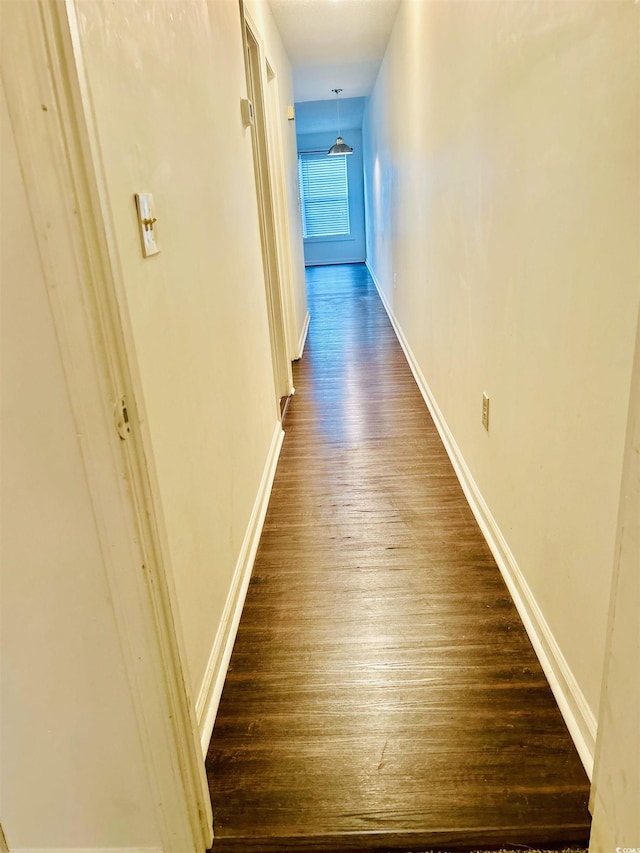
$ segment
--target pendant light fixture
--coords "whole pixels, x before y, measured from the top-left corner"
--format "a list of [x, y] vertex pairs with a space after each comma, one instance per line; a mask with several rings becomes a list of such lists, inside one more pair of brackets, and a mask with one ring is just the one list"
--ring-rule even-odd
[[346, 154], [352, 154], [354, 149], [345, 144], [340, 134], [340, 124], [339, 101], [339, 95], [343, 90], [339, 88], [331, 89], [336, 95], [337, 119], [338, 131], [337, 142], [328, 150], [328, 155], [332, 156]]

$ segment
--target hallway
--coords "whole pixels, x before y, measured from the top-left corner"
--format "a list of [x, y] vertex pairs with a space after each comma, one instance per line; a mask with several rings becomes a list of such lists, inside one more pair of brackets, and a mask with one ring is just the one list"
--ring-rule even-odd
[[551, 692], [499, 572], [471, 512], [365, 266], [312, 267], [306, 271], [311, 322], [304, 358], [294, 366], [296, 392], [286, 414], [286, 435], [249, 590], [207, 758], [207, 770], [214, 814], [214, 851], [395, 850], [587, 842], [589, 783]]

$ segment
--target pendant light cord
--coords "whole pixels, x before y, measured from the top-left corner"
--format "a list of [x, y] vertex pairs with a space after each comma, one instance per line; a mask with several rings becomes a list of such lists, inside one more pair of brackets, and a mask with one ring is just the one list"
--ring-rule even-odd
[[339, 94], [343, 89], [332, 89], [336, 94], [337, 117], [338, 133], [338, 138], [341, 138], [340, 118], [339, 105]]
[[340, 110], [339, 105], [339, 95], [343, 90], [340, 88], [331, 89], [336, 95], [336, 104], [337, 116], [338, 134], [335, 145], [334, 143], [326, 154], [335, 156], [349, 154], [353, 153], [353, 149], [344, 143], [344, 141], [341, 136]]

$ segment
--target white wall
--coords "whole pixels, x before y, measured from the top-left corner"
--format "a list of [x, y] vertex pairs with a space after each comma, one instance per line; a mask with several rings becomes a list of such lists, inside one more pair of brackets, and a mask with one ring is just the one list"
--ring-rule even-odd
[[[238, 0], [105, 3], [77, 0], [79, 32], [93, 114], [96, 122], [110, 209], [153, 450], [194, 700], [201, 691], [275, 430], [279, 428], [272, 371], [250, 134], [241, 124], [240, 101], [246, 91]], [[146, 260], [141, 257], [133, 197], [137, 190], [154, 193], [160, 254]]]
[[[587, 746], [598, 712], [636, 318], [640, 294], [637, 239], [639, 226], [638, 183], [639, 5], [625, 2], [537, 3], [403, 1], [364, 122], [369, 263], [477, 487], [532, 598], [538, 629], [546, 627], [558, 672], [564, 667]], [[488, 435], [481, 425], [481, 393], [491, 397], [491, 427]]]
[[113, 612], [113, 608], [87, 482], [26, 196], [2, 87], [0, 111], [2, 141], [1, 246], [1, 480], [0, 671], [0, 813], [9, 848], [156, 847], [159, 837]]

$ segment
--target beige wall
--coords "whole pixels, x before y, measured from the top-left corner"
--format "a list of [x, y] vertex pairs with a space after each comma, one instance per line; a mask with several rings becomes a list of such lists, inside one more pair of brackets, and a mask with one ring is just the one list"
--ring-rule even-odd
[[29, 210], [2, 87], [0, 103], [2, 174], [0, 237], [1, 279], [1, 479], [0, 672], [0, 816], [10, 849], [33, 848], [152, 847], [159, 839], [108, 584], [87, 482]]
[[[241, 123], [240, 99], [246, 95], [239, 8], [236, 0], [173, 2], [79, 0], [69, 7], [80, 77], [86, 85], [88, 125], [94, 128], [95, 165], [105, 194], [102, 203], [142, 420], [159, 486], [160, 522], [164, 523], [193, 700], [219, 673], [205, 672], [223, 627], [229, 628], [229, 613], [223, 618], [247, 535], [258, 523], [252, 513], [264, 492], [263, 475], [281, 435], [272, 371], [250, 134]], [[0, 783], [2, 825], [12, 848], [156, 849], [180, 827], [165, 825], [180, 808], [162, 809], [163, 827], [158, 827], [149, 781], [158, 768], [146, 767], [130, 691], [67, 390], [11, 133], [7, 127], [3, 100], [2, 243], [3, 308], [2, 441], [2, 753]], [[154, 193], [161, 254], [142, 260], [133, 196], [138, 190]], [[304, 327], [306, 313], [301, 241], [289, 247], [289, 291], [293, 339]], [[290, 101], [291, 77], [287, 57], [272, 31], [269, 58], [278, 75], [280, 101]], [[278, 155], [288, 182], [296, 176], [294, 130], [283, 123]], [[20, 53], [15, 50], [7, 74], [20, 75]], [[282, 183], [283, 210], [290, 203], [291, 185]], [[43, 68], [24, 67], [35, 80]], [[101, 506], [116, 516], [122, 507]], [[44, 199], [49, 187], [37, 187]]]
[[[365, 118], [365, 170], [369, 235], [368, 258], [478, 488], [506, 540], [592, 718], [598, 715], [635, 326], [640, 295], [638, 248], [638, 186], [639, 5], [628, 2], [431, 2], [404, 0]], [[481, 425], [481, 393], [491, 397], [491, 428], [488, 435]]]
[[[155, 460], [194, 699], [200, 691], [278, 419], [273, 382], [250, 134], [241, 123], [240, 100], [246, 93], [238, 0], [105, 3], [77, 0], [80, 38], [100, 145], [117, 248]], [[146, 260], [141, 257], [133, 197], [137, 190], [154, 193], [160, 254]]]

